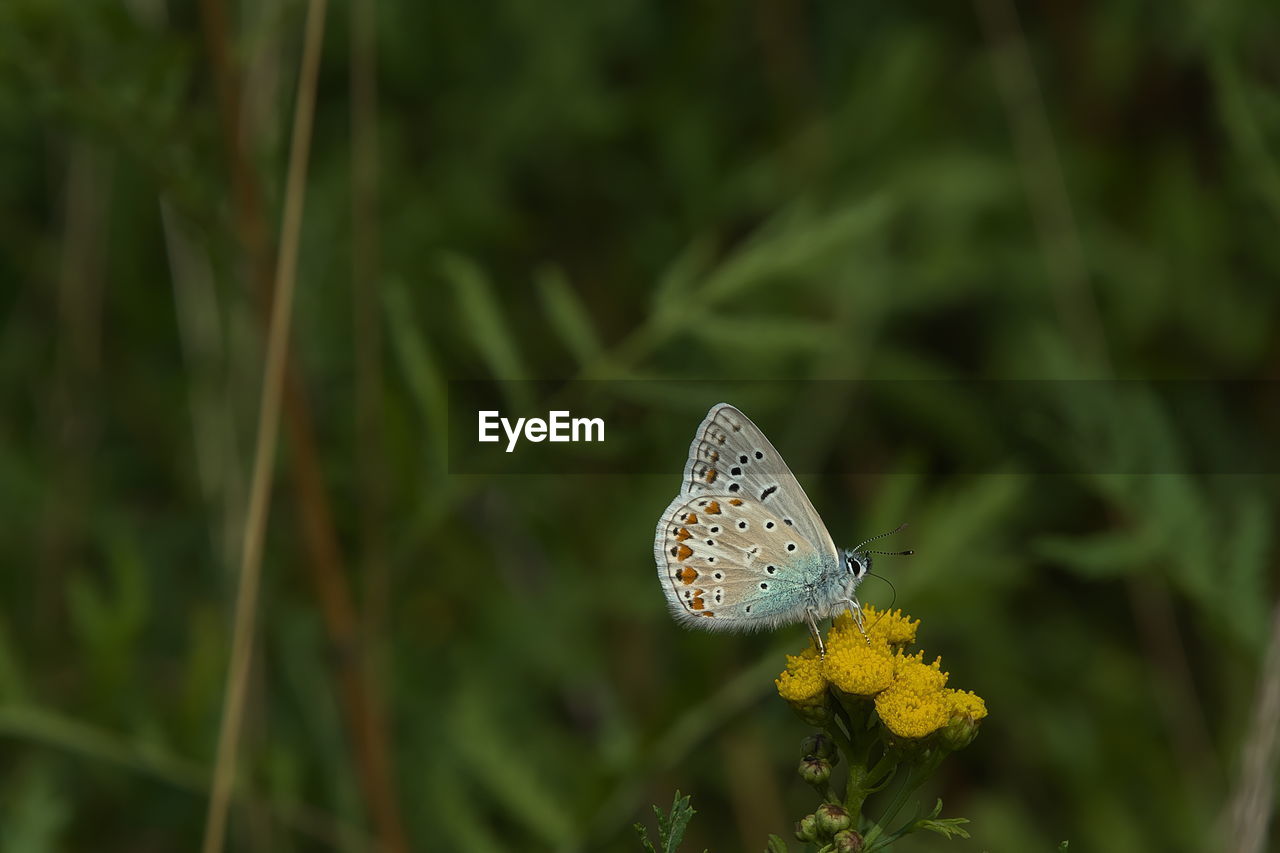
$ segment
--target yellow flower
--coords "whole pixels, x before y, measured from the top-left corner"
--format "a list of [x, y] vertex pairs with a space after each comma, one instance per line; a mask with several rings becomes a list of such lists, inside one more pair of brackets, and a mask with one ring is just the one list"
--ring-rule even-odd
[[789, 702], [805, 704], [811, 702], [820, 696], [827, 687], [827, 680], [824, 676], [822, 663], [815, 649], [811, 647], [800, 655], [787, 657], [787, 668], [775, 682], [780, 696]]
[[862, 609], [868, 636], [874, 640], [879, 638], [892, 647], [902, 648], [914, 642], [920, 622], [902, 614], [901, 610], [883, 611], [869, 605], [864, 605]]
[[948, 674], [941, 669], [941, 658], [925, 665], [922, 651], [909, 656], [903, 649], [915, 641], [920, 622], [898, 610], [884, 611], [868, 606], [863, 608], [865, 635], [848, 611], [835, 618], [825, 640], [825, 658], [819, 656], [813, 645], [797, 656], [787, 656], [787, 669], [774, 681], [779, 693], [805, 720], [819, 726], [829, 722], [832, 707], [826, 694], [828, 687], [857, 696], [874, 697], [875, 711], [894, 736], [918, 740], [942, 729], [939, 742], [944, 748], [957, 749], [972, 741], [987, 711], [984, 699], [971, 692], [946, 688]]
[[972, 742], [978, 732], [978, 722], [987, 715], [986, 705], [983, 699], [970, 691], [949, 690], [945, 691], [949, 712], [949, 719], [942, 731], [941, 738], [943, 745], [952, 750], [962, 748]]
[[947, 690], [951, 718], [962, 718], [975, 722], [986, 717], [987, 711], [984, 700], [971, 691]]
[[827, 679], [839, 689], [847, 693], [870, 696], [888, 687], [893, 680], [894, 670], [893, 650], [882, 636], [864, 637], [849, 613], [838, 616], [827, 636], [824, 670]]
[[951, 717], [952, 701], [945, 688], [947, 673], [941, 671], [940, 658], [930, 665], [923, 664], [923, 653], [919, 652], [913, 656], [898, 655], [894, 682], [875, 698], [876, 710], [885, 725], [896, 735], [906, 738], [922, 738], [945, 726]]

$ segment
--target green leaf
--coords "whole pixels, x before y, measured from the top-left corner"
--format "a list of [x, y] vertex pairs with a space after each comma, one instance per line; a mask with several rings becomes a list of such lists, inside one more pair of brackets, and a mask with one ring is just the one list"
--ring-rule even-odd
[[557, 267], [550, 267], [540, 270], [536, 277], [536, 284], [550, 325], [558, 334], [565, 345], [581, 365], [586, 365], [598, 358], [601, 351], [601, 345], [591, 320], [591, 313], [573, 289], [563, 271]]
[[683, 314], [689, 294], [695, 289], [699, 278], [703, 276], [711, 265], [714, 257], [714, 245], [705, 238], [694, 241], [677, 256], [659, 278], [654, 288], [653, 305], [654, 315], [662, 319]]
[[1058, 848], [1059, 853], [1067, 853], [1069, 846], [1069, 841], [1065, 840], [1061, 842]]
[[463, 849], [477, 853], [498, 853], [504, 848], [483, 811], [487, 798], [475, 796], [468, 786], [458, 784], [459, 767], [450, 763], [437, 765], [427, 777], [427, 790], [436, 803], [439, 830], [453, 849]]
[[526, 378], [522, 360], [513, 343], [516, 338], [512, 335], [490, 282], [480, 267], [467, 258], [452, 253], [443, 255], [439, 264], [440, 271], [453, 287], [461, 318], [475, 346], [496, 380], [520, 380]]
[[722, 300], [768, 283], [782, 276], [799, 273], [807, 266], [829, 258], [884, 228], [889, 222], [896, 207], [884, 194], [859, 199], [833, 211], [816, 213], [808, 209], [795, 209], [785, 212], [763, 227], [745, 244], [730, 256], [705, 280], [700, 291], [706, 302]]
[[783, 839], [775, 834], [771, 834], [764, 853], [788, 853], [788, 845]]
[[454, 722], [452, 729], [456, 736], [456, 752], [462, 760], [460, 764], [491, 801], [502, 807], [510, 817], [520, 822], [540, 842], [552, 847], [565, 847], [575, 832], [572, 817], [563, 804], [552, 792], [553, 788], [526, 751], [519, 748], [502, 726], [495, 710], [498, 700], [487, 686], [476, 684], [459, 693], [454, 709]]
[[1131, 573], [1134, 567], [1149, 563], [1159, 555], [1162, 543], [1157, 536], [1157, 532], [1152, 526], [1145, 526], [1136, 530], [1126, 529], [1119, 531], [1072, 537], [1058, 536], [1045, 536], [1035, 541], [1032, 546], [1036, 554], [1064, 566], [1082, 577], [1095, 580], [1116, 578]]
[[961, 825], [969, 822], [968, 818], [950, 818], [946, 819], [924, 819], [916, 822], [916, 829], [932, 831], [948, 838], [956, 837], [969, 838], [969, 834]]
[[1220, 611], [1225, 625], [1238, 637], [1254, 647], [1261, 647], [1265, 640], [1267, 625], [1267, 569], [1272, 546], [1273, 532], [1266, 500], [1256, 493], [1244, 493], [1234, 506], [1225, 510], [1223, 541], [1221, 547], [1221, 567], [1217, 573]]
[[942, 800], [938, 799], [929, 817], [915, 821], [911, 826], [910, 831], [926, 830], [940, 834], [947, 838], [959, 837], [964, 838], [970, 838], [969, 834], [961, 825], [969, 822], [968, 818], [954, 818], [942, 819], [938, 817], [942, 809]]
[[687, 795], [682, 797], [679, 790], [676, 790], [669, 816], [664, 822], [662, 814], [658, 813], [659, 827], [659, 839], [664, 847], [664, 853], [676, 853], [686, 828], [695, 811], [691, 805], [691, 797]]
[[758, 317], [747, 314], [736, 315], [719, 312], [712, 320], [692, 323], [688, 332], [695, 338], [723, 349], [731, 354], [742, 352], [744, 340], [749, 341], [753, 353], [762, 352], [770, 358], [788, 352], [819, 352], [830, 347], [834, 338], [832, 327], [807, 319], [776, 316]]
[[690, 805], [691, 796], [683, 795], [677, 790], [669, 813], [665, 814], [656, 806], [652, 806], [658, 821], [658, 838], [659, 848], [655, 849], [648, 837], [646, 828], [638, 823], [633, 826], [640, 836], [645, 849], [654, 853], [676, 853], [680, 844], [689, 821], [696, 812]]
[[646, 827], [640, 823], [634, 823], [634, 828], [640, 836], [644, 849], [650, 853], [657, 853], [653, 845], [648, 836]]
[[419, 326], [414, 320], [413, 308], [404, 284], [398, 280], [391, 280], [386, 287], [385, 310], [391, 346], [408, 386], [410, 398], [417, 404], [423, 419], [427, 424], [426, 440], [431, 443], [433, 452], [438, 459], [444, 459], [447, 453], [445, 438], [448, 434], [447, 410], [448, 396], [443, 372]]
[[9, 637], [9, 630], [3, 618], [0, 616], [0, 704], [15, 704], [27, 698], [26, 680], [22, 664]]
[[62, 846], [72, 817], [69, 802], [59, 787], [53, 762], [42, 760], [15, 773], [6, 782], [7, 794], [0, 806], [0, 844], [5, 850], [30, 851], [57, 849]]

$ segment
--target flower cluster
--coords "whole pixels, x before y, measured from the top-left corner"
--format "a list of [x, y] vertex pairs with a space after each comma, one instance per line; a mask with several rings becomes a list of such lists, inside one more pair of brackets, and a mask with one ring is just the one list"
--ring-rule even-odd
[[837, 618], [827, 635], [825, 658], [812, 646], [800, 655], [788, 656], [788, 666], [775, 682], [779, 693], [808, 721], [821, 725], [829, 718], [828, 689], [844, 702], [859, 696], [873, 699], [876, 714], [887, 729], [898, 738], [917, 740], [946, 729], [946, 745], [954, 750], [976, 736], [976, 723], [986, 716], [985, 702], [974, 693], [947, 688], [948, 673], [941, 670], [941, 658], [926, 665], [922, 652], [908, 653], [906, 648], [914, 643], [920, 622], [902, 614], [900, 610], [883, 611], [867, 605], [863, 609], [865, 635], [847, 612]]
[[[798, 772], [823, 800], [816, 810], [796, 823], [795, 836], [826, 852], [886, 848], [905, 834], [928, 830], [949, 837], [966, 835], [964, 818], [940, 818], [941, 800], [929, 816], [893, 828], [897, 813], [910, 794], [927, 780], [947, 754], [972, 742], [987, 711], [983, 700], [974, 693], [947, 688], [948, 673], [942, 670], [940, 658], [926, 664], [923, 651], [911, 651], [920, 623], [899, 612], [864, 607], [862, 629], [847, 612], [835, 620], [824, 641], [825, 655], [812, 645], [799, 655], [789, 656], [786, 669], [775, 681], [779, 693], [806, 721], [824, 730], [806, 739]], [[892, 803], [875, 820], [865, 813], [867, 800], [900, 779]], [[839, 785], [835, 772], [839, 763], [846, 763], [843, 785]]]

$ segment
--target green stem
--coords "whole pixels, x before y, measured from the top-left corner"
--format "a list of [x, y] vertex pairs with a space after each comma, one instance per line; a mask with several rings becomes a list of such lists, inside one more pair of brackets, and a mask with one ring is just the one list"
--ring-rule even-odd
[[[850, 704], [859, 701], [839, 691], [833, 689], [837, 714], [841, 719], [855, 744], [863, 748], [865, 757], [865, 753], [874, 742], [875, 738], [870, 736], [870, 730], [867, 724], [867, 708], [854, 706], [851, 710]], [[854, 725], [855, 710], [860, 714], [862, 725]]]
[[850, 816], [853, 826], [859, 826], [862, 808], [870, 792], [863, 784], [865, 769], [859, 767], [860, 773], [856, 775], [851, 767], [844, 800], [844, 807]]
[[854, 749], [858, 734], [857, 729], [854, 725], [850, 714], [839, 692], [835, 690], [829, 690], [834, 699], [835, 714], [839, 722], [843, 724], [844, 731], [848, 733], [849, 745], [850, 750]]
[[883, 848], [906, 833], [907, 826], [902, 827], [897, 831], [882, 839], [878, 845], [874, 843], [884, 832], [884, 827], [891, 823], [910, 795], [920, 787], [935, 771], [945, 756], [941, 750], [936, 749], [920, 764], [914, 767], [887, 810], [873, 828], [864, 838], [864, 853], [871, 853], [875, 850]]
[[911, 793], [915, 791], [928, 778], [928, 773], [922, 773], [917, 768], [910, 773], [900, 789], [895, 795], [888, 808], [864, 838], [864, 853], [870, 853], [877, 848], [873, 844], [884, 832], [884, 827], [891, 823]]
[[900, 754], [895, 750], [891, 748], [885, 750], [878, 762], [872, 768], [870, 775], [873, 779], [877, 779], [891, 772], [899, 763]]
[[868, 797], [886, 786], [896, 773], [902, 756], [898, 751], [886, 748], [873, 766], [871, 762], [873, 751], [881, 741], [874, 726], [869, 725], [869, 708], [857, 704], [859, 699], [833, 690], [835, 715], [828, 729], [848, 763], [848, 774], [843, 800], [843, 805], [856, 826], [860, 826], [863, 808]]
[[852, 741], [841, 728], [837, 722], [833, 721], [823, 726], [824, 730], [832, 737], [840, 751], [844, 756], [846, 760], [852, 762], [854, 759], [854, 745]]
[[893, 750], [887, 750], [867, 775], [868, 793], [873, 793], [882, 789], [893, 779], [899, 766], [899, 757]]

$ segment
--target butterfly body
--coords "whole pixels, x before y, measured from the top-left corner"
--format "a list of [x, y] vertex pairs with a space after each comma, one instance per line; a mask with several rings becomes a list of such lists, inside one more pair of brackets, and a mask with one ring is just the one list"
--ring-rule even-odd
[[860, 616], [854, 590], [871, 567], [871, 555], [857, 549], [837, 549], [816, 511], [778, 452], [758, 428], [732, 405], [720, 404], [711, 408], [691, 443], [682, 489], [660, 518], [655, 535], [654, 553], [659, 577], [675, 620], [684, 626], [712, 630], [744, 631], [767, 630], [805, 620], [816, 635], [816, 622], [850, 606]]

